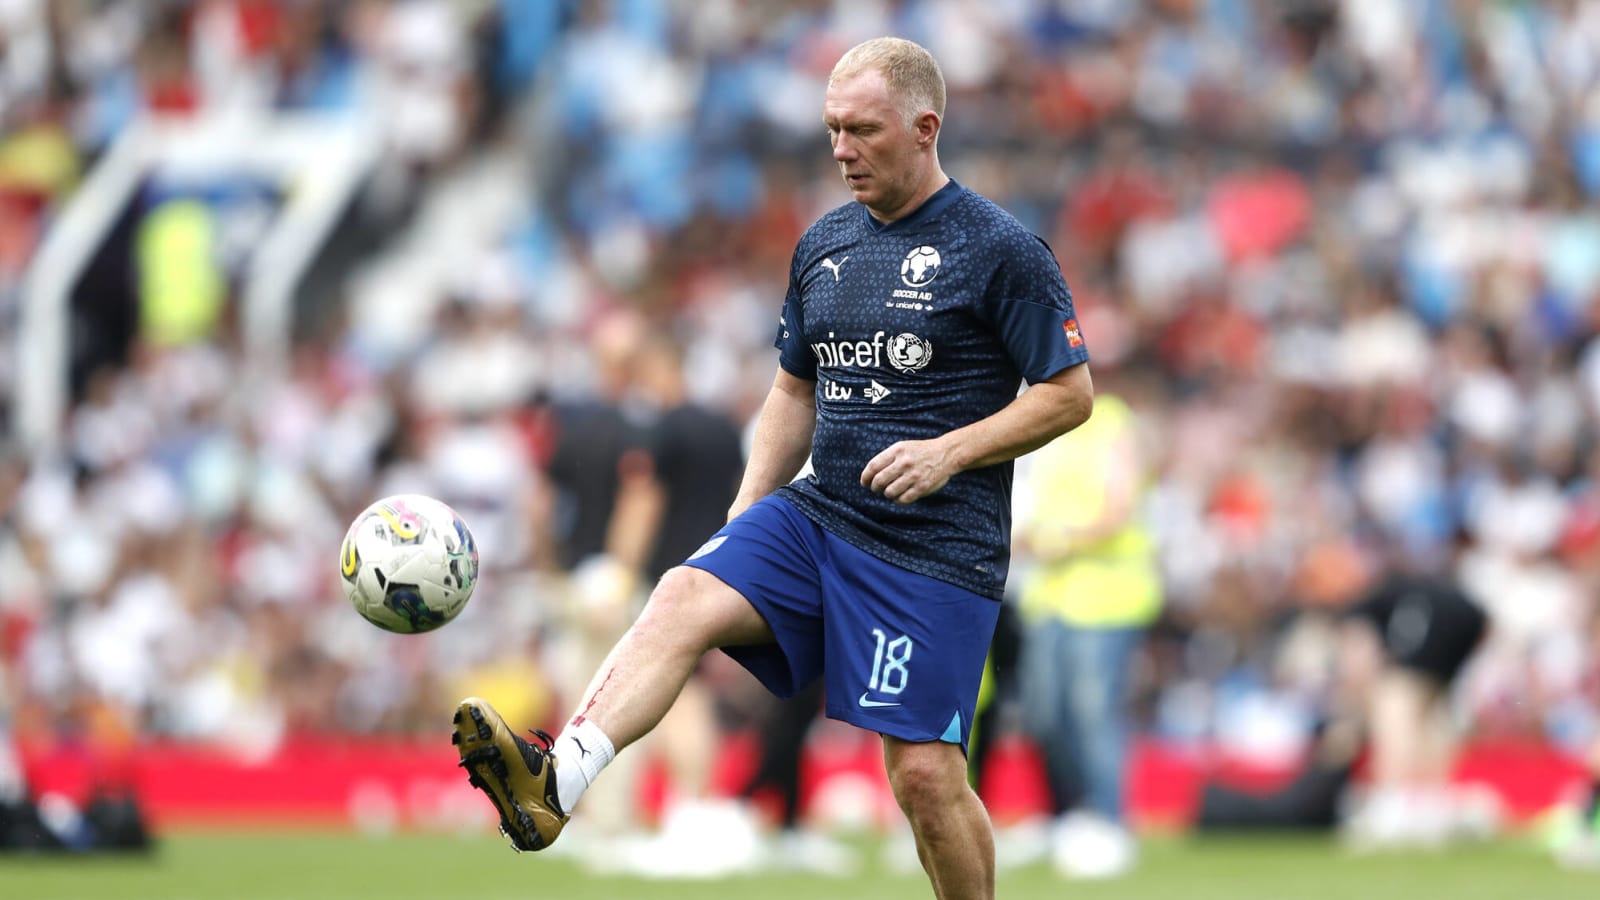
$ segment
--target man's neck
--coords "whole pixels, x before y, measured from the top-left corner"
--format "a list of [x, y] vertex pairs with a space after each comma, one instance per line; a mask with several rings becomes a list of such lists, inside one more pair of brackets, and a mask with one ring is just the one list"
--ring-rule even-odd
[[887, 225], [904, 218], [916, 211], [930, 198], [949, 183], [950, 179], [937, 165], [927, 178], [923, 179], [922, 186], [910, 199], [891, 214], [886, 215], [868, 206], [868, 213], [881, 224]]

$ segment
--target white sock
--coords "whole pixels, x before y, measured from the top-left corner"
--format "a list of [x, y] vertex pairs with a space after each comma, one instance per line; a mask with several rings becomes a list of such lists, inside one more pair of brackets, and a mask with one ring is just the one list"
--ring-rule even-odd
[[594, 722], [585, 719], [575, 724], [570, 723], [556, 740], [552, 749], [557, 759], [556, 775], [558, 797], [565, 813], [571, 815], [579, 798], [593, 782], [600, 772], [616, 756], [613, 744]]

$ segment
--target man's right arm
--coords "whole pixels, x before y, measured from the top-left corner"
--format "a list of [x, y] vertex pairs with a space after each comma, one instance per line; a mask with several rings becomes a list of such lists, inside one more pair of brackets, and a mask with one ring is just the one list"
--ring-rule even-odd
[[810, 454], [816, 422], [815, 382], [797, 377], [780, 367], [758, 418], [750, 455], [737, 496], [729, 511], [730, 520], [767, 494], [794, 479]]

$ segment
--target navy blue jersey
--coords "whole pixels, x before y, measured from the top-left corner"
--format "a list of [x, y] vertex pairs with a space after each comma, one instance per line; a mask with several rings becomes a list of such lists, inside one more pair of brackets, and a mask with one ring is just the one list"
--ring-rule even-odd
[[827, 213], [801, 237], [795, 252], [776, 344], [784, 370], [816, 384], [817, 421], [812, 452], [813, 475], [779, 490], [818, 524], [884, 561], [999, 599], [1009, 568], [1012, 465], [1008, 463], [959, 472], [939, 492], [904, 506], [862, 487], [859, 477], [870, 459], [897, 441], [933, 438], [991, 415], [1015, 399], [1023, 381], [1039, 382], [1088, 359], [1067, 287], [1050, 248], [997, 205], [952, 181], [910, 215], [885, 226], [872, 219], [865, 207], [853, 202]]

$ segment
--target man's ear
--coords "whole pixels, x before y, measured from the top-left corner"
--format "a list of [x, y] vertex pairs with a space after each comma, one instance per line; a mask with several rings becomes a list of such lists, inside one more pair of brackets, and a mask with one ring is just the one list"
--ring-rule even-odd
[[939, 115], [931, 110], [925, 110], [916, 117], [913, 124], [919, 145], [926, 145], [935, 142], [942, 124]]

